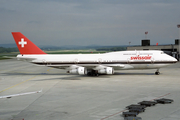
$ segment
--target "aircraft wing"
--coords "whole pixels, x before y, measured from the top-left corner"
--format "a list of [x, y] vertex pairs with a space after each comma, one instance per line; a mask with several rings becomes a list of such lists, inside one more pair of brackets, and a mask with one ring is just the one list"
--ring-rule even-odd
[[92, 66], [94, 70], [104, 69], [108, 67], [111, 67], [115, 69], [117, 68], [121, 68], [126, 67], [122, 64], [110, 64], [108, 65], [109, 64], [105, 65]]
[[111, 64], [107, 66], [112, 67], [115, 69], [118, 68], [124, 68], [126, 66], [123, 64]]
[[14, 94], [12, 95], [0, 96], [0, 98], [11, 98], [12, 97], [26, 95], [33, 94], [42, 92], [42, 90], [38, 91], [30, 92], [24, 93]]
[[107, 65], [109, 64], [105, 65], [98, 65], [96, 64], [92, 65], [94, 64], [88, 65], [84, 65], [78, 64], [80, 65], [46, 65], [46, 66], [60, 69], [71, 69], [80, 67], [84, 67], [88, 69], [95, 69], [93, 70], [103, 69], [107, 67], [111, 67], [115, 69], [122, 68], [126, 67], [125, 66], [124, 64], [111, 64]]

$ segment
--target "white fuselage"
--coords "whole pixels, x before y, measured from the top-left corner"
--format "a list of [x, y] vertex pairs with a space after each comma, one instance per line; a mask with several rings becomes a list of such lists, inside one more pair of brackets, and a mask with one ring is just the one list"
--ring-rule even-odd
[[161, 51], [157, 51], [153, 50], [155, 51], [127, 51], [113, 52], [101, 54], [66, 54], [58, 55], [54, 54], [34, 55], [18, 55], [17, 58], [21, 60], [27, 60], [32, 63], [36, 64], [41, 65], [63, 69], [70, 68], [73, 66], [80, 66], [84, 67], [88, 69], [97, 69], [99, 65], [100, 66], [111, 67], [115, 70], [128, 69], [158, 69], [177, 62], [177, 60]]

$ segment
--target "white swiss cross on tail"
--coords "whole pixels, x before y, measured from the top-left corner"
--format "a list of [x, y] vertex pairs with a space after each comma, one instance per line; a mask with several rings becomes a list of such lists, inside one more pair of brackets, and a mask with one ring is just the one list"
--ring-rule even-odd
[[21, 37], [21, 42], [19, 42], [19, 45], [21, 45], [22, 49], [26, 43], [27, 44], [26, 40], [25, 42], [23, 37], [22, 39]]

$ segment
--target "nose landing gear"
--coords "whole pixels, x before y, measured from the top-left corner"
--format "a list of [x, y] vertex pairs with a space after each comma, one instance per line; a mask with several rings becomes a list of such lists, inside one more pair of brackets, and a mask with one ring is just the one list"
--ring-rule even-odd
[[160, 73], [158, 68], [157, 71], [156, 70], [155, 75], [159, 75]]

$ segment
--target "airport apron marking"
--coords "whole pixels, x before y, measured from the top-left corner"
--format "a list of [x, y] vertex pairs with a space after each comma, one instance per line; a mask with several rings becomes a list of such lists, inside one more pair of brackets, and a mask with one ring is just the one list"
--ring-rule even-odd
[[[10, 89], [22, 84], [31, 80], [37, 77], [38, 76], [35, 76], [31, 78], [21, 82], [12, 86], [5, 89], [1, 91], [0, 92], [0, 93]], [[47, 72], [50, 71], [51, 68], [47, 70]]]
[[24, 81], [14, 85], [5, 89], [1, 91], [0, 92], [0, 93], [10, 89], [22, 84], [35, 78], [36, 77], [38, 77], [36, 76], [34, 77], [33, 77]]

